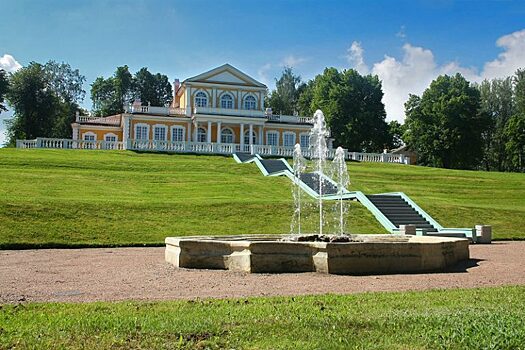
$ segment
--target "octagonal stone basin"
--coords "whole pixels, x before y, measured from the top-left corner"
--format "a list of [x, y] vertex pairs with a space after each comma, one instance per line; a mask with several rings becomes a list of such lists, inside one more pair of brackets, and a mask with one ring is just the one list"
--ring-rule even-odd
[[289, 235], [258, 235], [167, 237], [166, 241], [165, 260], [177, 267], [203, 269], [225, 269], [245, 272], [262, 273], [311, 272], [354, 275], [427, 272], [443, 271], [469, 258], [469, 243], [467, 239], [442, 237], [390, 235], [351, 235], [351, 242], [315, 242], [281, 241], [285, 238], [294, 237]]

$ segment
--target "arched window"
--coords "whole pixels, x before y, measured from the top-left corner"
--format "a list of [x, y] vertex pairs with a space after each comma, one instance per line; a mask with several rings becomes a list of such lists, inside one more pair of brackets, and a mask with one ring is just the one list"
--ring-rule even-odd
[[255, 110], [256, 108], [256, 100], [254, 96], [250, 95], [249, 95], [245, 97], [244, 102], [244, 109], [247, 110]]
[[104, 141], [109, 142], [116, 142], [118, 140], [118, 136], [116, 134], [110, 133], [108, 133], [104, 135]]
[[207, 140], [207, 133], [205, 128], [199, 127], [197, 133], [197, 142], [206, 142]]
[[230, 94], [226, 93], [222, 95], [220, 100], [221, 104], [221, 108], [230, 109], [234, 108], [233, 107], [233, 98]]
[[171, 140], [173, 142], [180, 142], [184, 141], [185, 137], [185, 128], [181, 126], [174, 126], [172, 127]]
[[229, 128], [223, 128], [221, 131], [221, 143], [234, 143], [234, 135], [233, 131]]
[[198, 107], [207, 107], [208, 103], [207, 104], [208, 100], [206, 93], [199, 91], [195, 96], [195, 106]]
[[[249, 144], [249, 130], [246, 130], [244, 134], [244, 144]], [[252, 140], [253, 144], [257, 144], [257, 135], [255, 131], [252, 131]]]

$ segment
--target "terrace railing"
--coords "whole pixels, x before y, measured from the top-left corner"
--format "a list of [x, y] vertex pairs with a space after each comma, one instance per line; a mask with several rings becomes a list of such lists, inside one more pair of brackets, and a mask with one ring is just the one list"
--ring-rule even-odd
[[[66, 149], [129, 150], [159, 152], [186, 153], [214, 154], [229, 155], [240, 152], [245, 153], [257, 154], [268, 157], [284, 157], [289, 158], [293, 157], [294, 146], [275, 146], [271, 145], [219, 143], [177, 141], [142, 140], [130, 139], [125, 142], [118, 141], [114, 142], [108, 141], [94, 141], [63, 139], [45, 138], [38, 138], [33, 140], [17, 140], [16, 144], [18, 148], [33, 148]], [[409, 164], [409, 158], [401, 154], [381, 153], [371, 153], [349, 152], [345, 150], [345, 159], [366, 162], [398, 163], [405, 164]], [[311, 158], [311, 151], [307, 148], [302, 148], [302, 154], [307, 158]], [[327, 158], [332, 159], [335, 155], [335, 149], [328, 150]]]

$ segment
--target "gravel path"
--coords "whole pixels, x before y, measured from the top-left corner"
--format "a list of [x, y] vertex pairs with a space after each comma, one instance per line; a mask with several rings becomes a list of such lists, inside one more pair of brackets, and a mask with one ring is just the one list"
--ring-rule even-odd
[[164, 248], [65, 249], [9, 251], [0, 251], [0, 303], [14, 303], [22, 301], [66, 301], [75, 302], [129, 300], [154, 300], [259, 296], [365, 292], [370, 291], [398, 291], [443, 288], [468, 288], [504, 285], [525, 285], [525, 242], [497, 242], [490, 245], [470, 245], [471, 260], [450, 272], [444, 273], [365, 276], [341, 276], [312, 273], [288, 274], [248, 274], [217, 270], [200, 270], [178, 269], [164, 262]]

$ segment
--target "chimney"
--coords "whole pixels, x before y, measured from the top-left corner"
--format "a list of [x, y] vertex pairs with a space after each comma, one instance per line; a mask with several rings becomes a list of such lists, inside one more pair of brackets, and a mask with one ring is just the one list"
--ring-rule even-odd
[[177, 92], [180, 87], [180, 83], [179, 79], [175, 79], [173, 83], [173, 90], [174, 96], [175, 96]]

